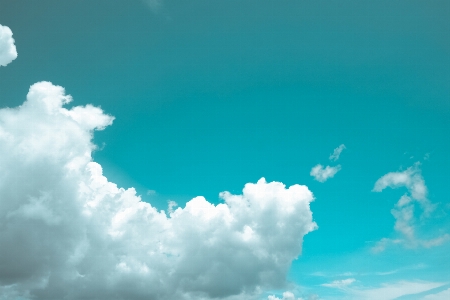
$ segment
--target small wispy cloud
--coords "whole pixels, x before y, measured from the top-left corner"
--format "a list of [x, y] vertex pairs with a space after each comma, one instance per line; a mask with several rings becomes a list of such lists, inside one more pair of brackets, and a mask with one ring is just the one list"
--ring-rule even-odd
[[329, 276], [327, 273], [319, 271], [315, 272], [314, 272], [309, 275], [312, 276], [321, 277], [325, 277]]
[[14, 43], [15, 42], [13, 38], [12, 37], [13, 34], [10, 28], [6, 26], [2, 26], [0, 23], [0, 66], [5, 66], [7, 65], [17, 58], [18, 54], [17, 53], [16, 47]]
[[156, 195], [156, 191], [154, 190], [147, 190], [146, 194], [149, 196], [151, 196]]
[[268, 300], [303, 300], [303, 298], [296, 298], [294, 294], [294, 293], [287, 291], [282, 294], [282, 298], [277, 297], [274, 295], [269, 295], [267, 299]]
[[174, 208], [178, 207], [178, 205], [175, 201], [169, 200], [168, 203], [168, 210], [169, 214], [172, 214], [174, 212]]
[[[318, 164], [311, 168], [310, 174], [315, 180], [320, 182], [322, 183], [335, 176], [337, 172], [341, 171], [341, 165], [333, 166], [323, 166], [322, 164]], [[333, 153], [331, 154], [329, 158], [330, 160], [334, 161], [338, 160], [341, 153], [346, 148], [344, 144], [341, 144], [341, 145], [334, 149]]]
[[439, 282], [415, 281], [398, 281], [400, 282], [388, 283], [383, 284], [379, 287], [375, 288], [366, 288], [360, 287], [348, 290], [347, 292], [351, 295], [357, 299], [366, 300], [377, 300], [381, 299], [386, 300], [391, 300], [396, 299], [403, 296], [416, 294], [428, 291], [441, 286], [445, 285], [445, 283]]
[[373, 274], [380, 276], [385, 276], [395, 274], [399, 272], [399, 270], [397, 269], [395, 270], [394, 270], [383, 272], [376, 272]]
[[430, 217], [431, 213], [435, 207], [427, 198], [428, 193], [428, 189], [422, 176], [420, 168], [420, 163], [417, 163], [404, 171], [392, 172], [386, 174], [376, 181], [373, 191], [380, 192], [388, 187], [393, 188], [406, 187], [408, 193], [402, 196], [395, 205], [391, 212], [395, 219], [394, 230], [400, 234], [401, 238], [394, 239], [382, 238], [371, 250], [376, 253], [384, 251], [387, 246], [395, 244], [402, 244], [410, 248], [415, 248], [420, 246], [425, 248], [429, 248], [440, 245], [449, 240], [450, 240], [450, 234], [445, 234], [433, 239], [421, 239], [416, 237], [416, 220], [414, 212], [415, 208], [415, 203], [419, 204], [423, 211], [422, 218]]
[[346, 150], [346, 148], [344, 144], [341, 144], [341, 145], [334, 149], [333, 153], [329, 156], [329, 159], [332, 161], [337, 161], [339, 159], [340, 155], [345, 148]]
[[341, 170], [341, 166], [339, 165], [332, 167], [328, 166], [324, 167], [323, 165], [319, 164], [311, 168], [310, 175], [313, 176], [316, 181], [322, 182], [322, 183], [335, 176], [335, 174]]
[[386, 174], [376, 181], [373, 191], [378, 192], [384, 191], [383, 190], [388, 187], [393, 188], [406, 187], [408, 191], [413, 199], [419, 201], [420, 203], [426, 211], [432, 210], [432, 206], [429, 202], [427, 198], [428, 190], [424, 180], [421, 174], [420, 163], [416, 163], [411, 167], [404, 171], [400, 172], [391, 172]]
[[436, 293], [427, 295], [420, 299], [423, 300], [446, 300], [450, 299], [450, 288], [443, 291]]
[[157, 12], [161, 9], [162, 5], [162, 1], [160, 0], [140, 0], [149, 7], [153, 12]]
[[350, 285], [356, 281], [356, 279], [352, 278], [348, 278], [348, 279], [338, 280], [332, 281], [331, 283], [327, 283], [321, 285], [325, 287], [326, 287], [342, 289], [345, 288]]
[[399, 272], [400, 270], [399, 269], [395, 269], [395, 270], [386, 271], [382, 272], [350, 272], [336, 273], [316, 272], [310, 274], [310, 276], [321, 277], [335, 278], [336, 277], [346, 277], [367, 276], [384, 276], [394, 274]]
[[[429, 291], [448, 284], [444, 282], [414, 281], [401, 281], [384, 283], [377, 287], [367, 287], [360, 284], [352, 285], [357, 281], [353, 278], [343, 280], [339, 280], [328, 283], [322, 284], [322, 286], [332, 288], [338, 289], [345, 293], [346, 295], [345, 299], [372, 300], [377, 300], [381, 299], [386, 300], [390, 300], [409, 295], [413, 295]], [[446, 298], [422, 298], [427, 299], [448, 299]], [[442, 294], [446, 296], [446, 293]]]

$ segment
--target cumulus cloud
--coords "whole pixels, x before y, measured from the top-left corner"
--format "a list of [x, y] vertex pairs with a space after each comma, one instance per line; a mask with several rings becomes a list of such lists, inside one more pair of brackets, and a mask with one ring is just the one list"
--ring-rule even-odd
[[17, 51], [14, 43], [14, 39], [12, 37], [13, 34], [10, 28], [6, 26], [2, 26], [0, 23], [0, 66], [5, 66], [12, 62], [13, 60], [17, 58]]
[[333, 154], [330, 155], [329, 159], [332, 161], [337, 161], [339, 159], [340, 155], [344, 149], [346, 149], [345, 145], [343, 144], [341, 144], [341, 145], [334, 149]]
[[323, 165], [319, 164], [318, 164], [311, 169], [310, 175], [313, 176], [316, 181], [322, 182], [322, 183], [326, 181], [330, 178], [333, 178], [336, 173], [341, 170], [341, 166], [339, 165], [332, 167], [328, 166], [324, 167]]
[[386, 174], [376, 181], [373, 191], [380, 192], [388, 187], [393, 188], [406, 187], [408, 192], [400, 198], [391, 212], [396, 221], [394, 228], [403, 238], [393, 239], [384, 238], [378, 242], [372, 250], [376, 252], [384, 251], [389, 244], [403, 244], [410, 248], [414, 248], [420, 246], [428, 248], [440, 245], [450, 239], [450, 234], [445, 234], [437, 238], [426, 240], [420, 239], [416, 237], [416, 220], [414, 212], [415, 208], [415, 203], [419, 204], [423, 211], [422, 218], [429, 217], [435, 206], [427, 199], [428, 190], [420, 170], [420, 164], [417, 163], [404, 171], [398, 172], [391, 172]]
[[278, 182], [266, 182], [264, 178], [255, 183], [246, 184], [241, 195], [224, 192], [219, 195], [224, 202], [215, 206], [202, 197], [193, 198], [182, 208], [170, 202], [167, 212], [157, 210], [150, 204], [142, 201], [133, 188], [124, 189], [111, 182], [103, 175], [101, 166], [92, 161], [91, 153], [96, 148], [92, 141], [94, 131], [103, 129], [112, 124], [114, 118], [106, 114], [99, 108], [89, 105], [65, 109], [64, 105], [72, 100], [63, 89], [48, 82], [42, 82], [32, 85], [23, 106], [0, 109], [0, 245], [0, 299], [92, 299], [132, 299], [252, 299], [256, 292], [263, 288], [278, 288], [282, 286], [291, 263], [301, 253], [303, 236], [317, 228], [309, 206], [314, 197], [306, 186], [296, 185], [288, 187]]

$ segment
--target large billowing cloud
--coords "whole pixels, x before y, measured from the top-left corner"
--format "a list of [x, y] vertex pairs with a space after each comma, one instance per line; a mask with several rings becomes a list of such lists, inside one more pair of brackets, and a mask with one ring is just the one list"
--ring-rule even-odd
[[10, 28], [6, 26], [2, 26], [0, 23], [0, 66], [5, 66], [12, 62], [13, 60], [17, 58], [17, 53], [13, 38], [12, 37], [12, 32]]
[[148, 299], [250, 299], [260, 289], [281, 287], [290, 264], [301, 253], [303, 236], [316, 228], [309, 205], [314, 197], [306, 186], [294, 185], [288, 188], [277, 182], [268, 183], [262, 178], [256, 183], [245, 184], [242, 195], [233, 195], [227, 192], [220, 193], [224, 203], [213, 205], [200, 196], [190, 200], [184, 208], [170, 209], [168, 213], [157, 210], [148, 203], [142, 201], [133, 188], [123, 189], [108, 181], [100, 165], [92, 161], [91, 154], [95, 147], [92, 142], [93, 132], [104, 128], [112, 123], [113, 117], [107, 115], [99, 108], [88, 105], [67, 109], [62, 107], [72, 99], [65, 95], [64, 88], [41, 81], [31, 87], [26, 100], [22, 107], [0, 109], [0, 246], [0, 299]]

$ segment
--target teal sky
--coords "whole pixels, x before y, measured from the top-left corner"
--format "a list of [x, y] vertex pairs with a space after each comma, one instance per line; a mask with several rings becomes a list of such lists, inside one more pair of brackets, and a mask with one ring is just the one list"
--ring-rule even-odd
[[[268, 181], [307, 185], [316, 197], [310, 208], [319, 229], [305, 235], [302, 254], [292, 265], [288, 274], [289, 285], [282, 290], [264, 291], [262, 300], [272, 293], [281, 299], [285, 290], [305, 299], [355, 299], [355, 292], [408, 283], [416, 286], [429, 285], [418, 293], [390, 298], [380, 290], [377, 299], [445, 299], [423, 297], [450, 289], [450, 241], [429, 247], [394, 244], [375, 254], [372, 248], [383, 238], [398, 239], [402, 236], [394, 227], [396, 221], [391, 211], [401, 196], [409, 191], [404, 187], [373, 192], [376, 181], [389, 172], [403, 172], [417, 163], [428, 190], [427, 199], [436, 207], [428, 217], [421, 217], [420, 205], [415, 207], [417, 239], [430, 240], [450, 234], [450, 198], [448, 194], [450, 162], [450, 1], [260, 1], [163, 0], [156, 8], [144, 1], [106, 0], [0, 0], [0, 24], [11, 27], [19, 58], [0, 71], [0, 103], [2, 108], [21, 105], [31, 84], [45, 80], [64, 87], [74, 100], [68, 107], [90, 104], [100, 107], [115, 118], [113, 125], [95, 134], [94, 141], [99, 147], [92, 158], [103, 166], [105, 177], [123, 187], [135, 187], [139, 195], [158, 209], [166, 209], [169, 199], [181, 205], [200, 194], [213, 203], [220, 203], [219, 193], [223, 191], [240, 194], [245, 183], [256, 182], [263, 176]], [[318, 164], [341, 167], [340, 171], [325, 182], [316, 181], [309, 173]], [[336, 163], [328, 158], [341, 143], [346, 146]], [[352, 283], [329, 286], [332, 281], [355, 279]]]

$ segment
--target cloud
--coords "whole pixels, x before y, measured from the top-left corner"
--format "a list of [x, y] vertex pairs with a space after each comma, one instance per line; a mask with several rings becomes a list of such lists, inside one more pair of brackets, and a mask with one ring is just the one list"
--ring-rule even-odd
[[440, 282], [413, 281], [412, 281], [398, 281], [400, 282], [384, 284], [377, 288], [361, 289], [352, 289], [348, 291], [349, 294], [354, 296], [355, 299], [368, 300], [376, 300], [380, 299], [389, 300], [396, 299], [403, 296], [407, 295], [411, 295], [420, 293], [439, 287], [445, 284]]
[[350, 285], [356, 281], [354, 278], [347, 278], [349, 279], [337, 280], [336, 280], [330, 283], [322, 284], [322, 286], [333, 288], [343, 289]]
[[14, 39], [12, 37], [13, 34], [10, 28], [6, 26], [2, 26], [0, 23], [0, 66], [5, 66], [12, 62], [13, 60], [17, 58], [17, 51], [14, 43]]
[[376, 272], [373, 274], [380, 276], [382, 276], [391, 275], [399, 272], [399, 270], [397, 269], [395, 270], [394, 270], [383, 272]]
[[380, 272], [345, 272], [341, 273], [321, 272], [315, 272], [310, 274], [310, 276], [323, 277], [344, 277], [365, 276], [384, 276], [393, 274], [397, 273], [401, 270], [400, 269], [397, 269], [388, 271]]
[[329, 159], [332, 161], [337, 161], [339, 159], [340, 155], [344, 149], [346, 149], [345, 145], [343, 144], [341, 144], [341, 145], [334, 149], [333, 154], [330, 155]]
[[316, 181], [322, 182], [322, 183], [326, 181], [330, 178], [333, 178], [336, 173], [341, 170], [341, 166], [339, 165], [332, 167], [328, 166], [324, 167], [323, 165], [319, 164], [318, 164], [311, 169], [310, 175], [313, 176]]
[[184, 300], [221, 298], [232, 300], [252, 299], [261, 288], [280, 288], [285, 282], [285, 277], [292, 261], [301, 253], [303, 236], [317, 228], [309, 206], [314, 196], [305, 185], [293, 185], [288, 188], [280, 182], [266, 182], [264, 178], [255, 183], [246, 184], [241, 195], [224, 192], [219, 195], [224, 202], [215, 206], [202, 197], [193, 198], [182, 208], [171, 202], [167, 212], [157, 210], [150, 204], [142, 201], [133, 188], [124, 189], [111, 182], [103, 175], [101, 166], [92, 161], [91, 152], [96, 148], [92, 141], [94, 131], [110, 126], [114, 119], [99, 108], [89, 105], [65, 109], [64, 105], [72, 100], [63, 89], [48, 82], [41, 82], [32, 85], [23, 106], [0, 109], [0, 269], [0, 299], [86, 299], [94, 296], [99, 299], [180, 299]]
[[434, 294], [427, 295], [422, 298], [424, 300], [446, 300], [450, 299], [450, 288], [448, 289], [447, 289], [438, 293]]
[[[333, 178], [335, 174], [341, 170], [341, 166], [339, 165], [333, 167], [329, 166], [324, 167], [323, 165], [319, 164], [318, 164], [312, 168], [309, 175], [313, 176], [316, 181], [322, 182], [322, 183], [326, 181], [330, 178]], [[345, 144], [341, 144], [340, 146], [335, 149], [334, 150], [333, 154], [330, 155], [329, 159], [333, 161], [334, 161], [338, 160], [341, 153], [345, 148]]]
[[303, 298], [296, 298], [294, 294], [291, 292], [287, 291], [282, 294], [282, 298], [279, 298], [273, 295], [268, 296], [268, 299], [266, 300], [303, 300]]
[[433, 207], [432, 207], [427, 199], [428, 191], [423, 178], [421, 174], [420, 165], [421, 164], [417, 163], [403, 172], [391, 172], [386, 174], [376, 181], [373, 191], [380, 192], [386, 188], [389, 187], [393, 188], [406, 187], [411, 195], [412, 199], [419, 201], [420, 203], [427, 212], [431, 211]]
[[157, 12], [161, 9], [162, 5], [162, 1], [160, 0], [142, 0], [152, 11], [156, 13]]
[[147, 190], [146, 194], [149, 196], [151, 196], [156, 195], [156, 191], [154, 190]]
[[393, 244], [402, 244], [410, 248], [415, 248], [419, 246], [428, 248], [440, 245], [450, 239], [450, 234], [445, 234], [437, 238], [426, 240], [420, 239], [416, 237], [416, 221], [414, 212], [415, 208], [415, 203], [418, 203], [423, 210], [422, 218], [430, 217], [431, 212], [436, 208], [427, 198], [428, 190], [424, 180], [421, 174], [420, 165], [421, 164], [417, 163], [403, 172], [391, 172], [386, 174], [376, 181], [373, 191], [380, 192], [389, 187], [393, 188], [406, 187], [409, 193], [404, 195], [398, 201], [395, 206], [391, 211], [396, 221], [394, 228], [403, 238], [393, 239], [383, 238], [371, 249], [375, 252], [380, 252], [385, 250], [388, 245]]
[[328, 284], [322, 284], [322, 286], [339, 289], [345, 293], [346, 295], [345, 299], [372, 300], [379, 300], [377, 299], [389, 300], [396, 299], [403, 296], [416, 294], [428, 291], [446, 284], [441, 282], [415, 281], [401, 281], [390, 283], [385, 283], [378, 287], [369, 287], [359, 286], [353, 287], [352, 285], [356, 280], [352, 278], [334, 281]]

